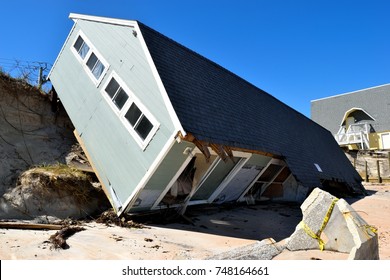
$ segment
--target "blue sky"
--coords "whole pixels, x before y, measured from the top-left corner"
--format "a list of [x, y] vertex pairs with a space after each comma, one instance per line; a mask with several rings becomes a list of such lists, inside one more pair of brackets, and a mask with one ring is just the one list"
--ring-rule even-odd
[[70, 12], [127, 19], [138, 20], [221, 65], [269, 93], [298, 111], [310, 117], [310, 101], [316, 99], [379, 85], [390, 83], [390, 1], [382, 0], [353, 1], [333, 0], [244, 0], [238, 1], [206, 0], [188, 1], [182, 0], [166, 1], [148, 0], [17, 0], [13, 1], [2, 1], [0, 23], [0, 66], [5, 70], [11, 69], [16, 59], [20, 64], [38, 61], [53, 64], [73, 24], [68, 17]]

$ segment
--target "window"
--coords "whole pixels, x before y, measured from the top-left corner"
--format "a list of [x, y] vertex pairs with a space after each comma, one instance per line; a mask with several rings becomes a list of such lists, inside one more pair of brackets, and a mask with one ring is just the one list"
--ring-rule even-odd
[[119, 85], [117, 81], [113, 78], [112, 78], [107, 86], [105, 90], [106, 92], [110, 97], [112, 101], [116, 106], [120, 111], [126, 102], [129, 96], [128, 95]]
[[148, 119], [140, 110], [136, 105], [135, 103], [132, 103], [129, 109], [125, 115], [125, 117], [129, 122], [134, 129], [144, 141], [154, 126], [152, 124]]
[[78, 36], [78, 37], [74, 45], [74, 47], [82, 59], [84, 59], [89, 51], [90, 48], [89, 47], [81, 37], [82, 36]]
[[102, 79], [107, 68], [105, 63], [98, 57], [96, 49], [95, 51], [91, 44], [86, 42], [82, 35], [79, 35], [73, 45], [73, 49], [78, 55], [82, 62], [85, 67], [86, 65], [86, 70], [94, 80], [98, 84]]
[[101, 61], [100, 61], [94, 53], [92, 53], [89, 58], [87, 62], [87, 65], [88, 67], [91, 71], [94, 77], [98, 80], [101, 76], [104, 71], [105, 68]]
[[111, 104], [116, 106], [112, 106], [118, 114], [135, 139], [144, 149], [158, 128], [158, 124], [142, 105], [131, 93], [131, 91], [125, 87], [123, 82], [114, 73], [113, 75], [105, 87], [104, 92], [106, 99], [109, 99]]

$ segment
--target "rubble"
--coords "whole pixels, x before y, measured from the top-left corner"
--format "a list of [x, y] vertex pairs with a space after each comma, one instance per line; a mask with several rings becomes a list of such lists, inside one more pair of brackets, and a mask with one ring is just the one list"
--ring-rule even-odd
[[378, 237], [376, 228], [367, 224], [361, 216], [343, 199], [338, 199], [330, 194], [316, 187], [301, 206], [303, 217], [302, 221], [298, 224], [295, 231], [289, 238], [287, 242], [287, 249], [291, 251], [301, 250], [316, 249], [326, 250], [347, 253], [349, 253], [348, 259], [368, 259], [372, 260], [379, 259], [378, 242]]
[[254, 244], [252, 244], [229, 251], [211, 257], [208, 259], [219, 260], [271, 260], [275, 256], [282, 252], [283, 248], [282, 246], [277, 245], [276, 241], [272, 238], [268, 238], [261, 241], [258, 241]]
[[135, 222], [130, 219], [124, 215], [123, 217], [119, 218], [113, 209], [109, 209], [101, 214], [95, 221], [95, 222], [104, 224], [108, 226], [114, 225], [127, 228], [136, 228], [141, 229], [146, 227], [143, 224]]

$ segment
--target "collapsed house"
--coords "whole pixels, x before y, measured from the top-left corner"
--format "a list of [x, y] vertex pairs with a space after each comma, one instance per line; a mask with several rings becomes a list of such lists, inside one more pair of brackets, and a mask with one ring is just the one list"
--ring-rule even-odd
[[252, 203], [259, 200], [272, 199], [303, 201], [313, 188], [318, 187], [344, 194], [364, 194], [361, 179], [341, 150], [330, 132], [267, 93], [222, 67], [137, 21], [107, 18], [76, 14], [69, 14], [74, 21], [74, 25], [49, 75], [53, 87], [75, 126], [75, 135], [88, 157], [117, 215], [179, 206], [183, 213], [188, 205], [245, 202]]
[[379, 86], [319, 99], [311, 101], [311, 111], [312, 119], [333, 133], [340, 146], [348, 150], [377, 150], [390, 149], [390, 121], [389, 117], [390, 91], [390, 84]]

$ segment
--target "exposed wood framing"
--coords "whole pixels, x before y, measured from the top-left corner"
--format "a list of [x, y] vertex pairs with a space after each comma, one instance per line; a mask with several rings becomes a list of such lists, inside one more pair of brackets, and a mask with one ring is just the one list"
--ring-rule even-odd
[[248, 153], [261, 155], [271, 157], [278, 159], [283, 159], [283, 156], [261, 151], [228, 146], [212, 143], [206, 141], [198, 140], [193, 134], [189, 133], [184, 137], [179, 131], [178, 136], [183, 141], [191, 142], [196, 145], [201, 152], [205, 155], [207, 162], [210, 158], [210, 154], [209, 147], [214, 151], [215, 151], [220, 158], [225, 161], [229, 159], [233, 159], [233, 150]]
[[[205, 155], [207, 163], [208, 162], [209, 162], [211, 154], [208, 148], [209, 144], [207, 142], [201, 141], [195, 138], [194, 138], [192, 142], [196, 145], [199, 150]], [[218, 155], [220, 154], [216, 151]]]

